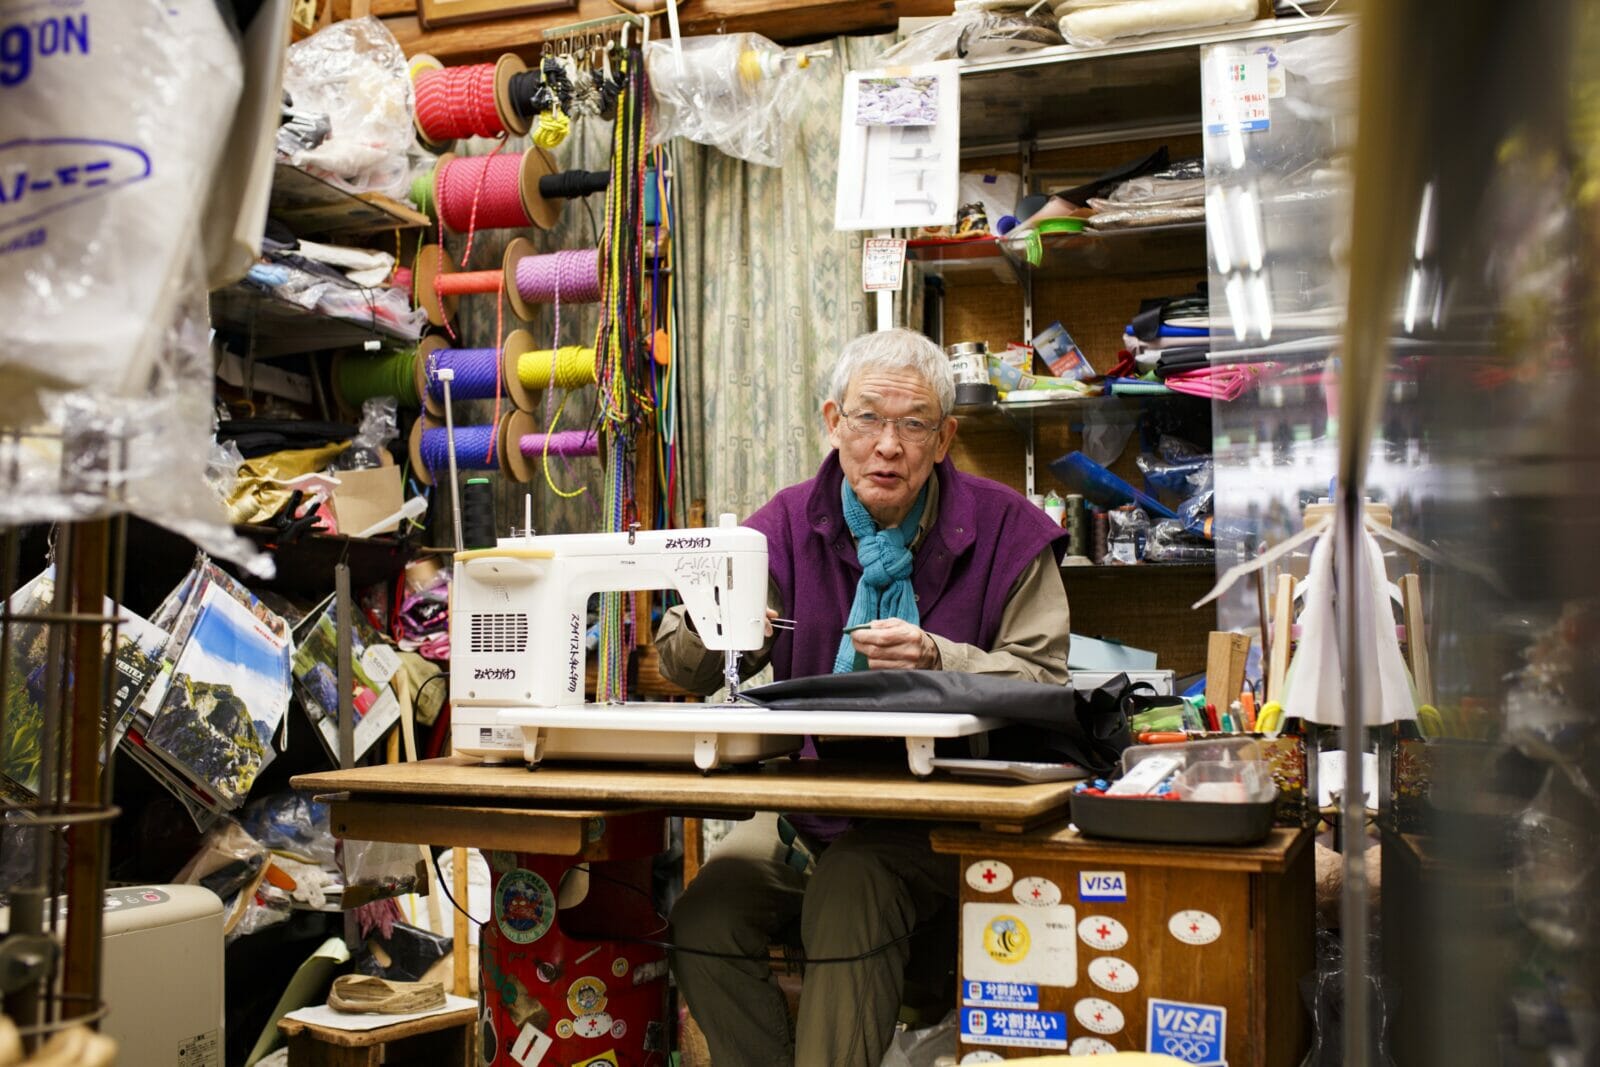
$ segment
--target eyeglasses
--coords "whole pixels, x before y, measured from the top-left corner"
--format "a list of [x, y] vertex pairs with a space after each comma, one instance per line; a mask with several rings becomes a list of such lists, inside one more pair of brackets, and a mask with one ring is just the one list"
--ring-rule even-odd
[[894, 425], [901, 442], [907, 444], [924, 444], [939, 430], [939, 422], [915, 417], [887, 418], [870, 411], [859, 411], [854, 413], [844, 413], [842, 417], [854, 433], [862, 436], [878, 438], [886, 425]]

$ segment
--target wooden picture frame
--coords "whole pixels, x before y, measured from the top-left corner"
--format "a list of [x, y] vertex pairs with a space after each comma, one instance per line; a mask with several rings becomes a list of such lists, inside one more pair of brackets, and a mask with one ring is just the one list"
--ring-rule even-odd
[[417, 10], [419, 21], [424, 29], [431, 29], [446, 25], [533, 13], [577, 9], [578, 0], [417, 0]]

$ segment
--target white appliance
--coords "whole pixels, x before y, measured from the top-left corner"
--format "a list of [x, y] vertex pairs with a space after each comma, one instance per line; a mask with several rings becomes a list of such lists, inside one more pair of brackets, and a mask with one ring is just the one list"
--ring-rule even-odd
[[[224, 947], [222, 902], [209, 890], [193, 885], [154, 885], [108, 889], [104, 895], [101, 996], [109, 1011], [99, 1030], [118, 1041], [118, 1067], [224, 1067]], [[0, 907], [0, 933], [9, 929], [9, 911]]]
[[206, 888], [189, 885], [163, 885], [111, 889], [106, 892], [103, 937], [102, 996], [109, 1010], [100, 1030], [118, 1041], [118, 1067], [224, 1067], [224, 947], [222, 902]]

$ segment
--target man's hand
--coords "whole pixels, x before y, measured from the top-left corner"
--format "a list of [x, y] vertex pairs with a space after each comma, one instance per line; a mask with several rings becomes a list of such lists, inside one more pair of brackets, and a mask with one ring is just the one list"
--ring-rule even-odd
[[850, 635], [855, 649], [867, 657], [868, 666], [872, 669], [936, 669], [940, 667], [940, 659], [937, 646], [929, 634], [918, 627], [900, 619], [881, 619], [873, 622], [870, 628], [856, 630]]

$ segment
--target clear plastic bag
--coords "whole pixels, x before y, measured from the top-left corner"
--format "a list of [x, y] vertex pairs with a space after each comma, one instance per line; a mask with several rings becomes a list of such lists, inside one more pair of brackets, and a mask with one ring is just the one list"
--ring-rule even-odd
[[395, 397], [372, 397], [363, 402], [361, 423], [358, 432], [349, 449], [339, 455], [334, 464], [337, 470], [371, 469], [382, 465], [381, 454], [388, 443], [398, 437], [398, 406]]
[[[0, 37], [7, 41], [6, 143], [0, 150], [7, 199], [0, 206], [0, 306], [14, 310], [12, 335], [0, 354], [7, 399], [0, 424], [20, 435], [0, 438], [0, 520], [5, 525], [77, 520], [130, 510], [192, 538], [214, 554], [241, 561], [256, 557], [252, 547], [234, 534], [205, 482], [214, 366], [208, 338], [202, 217], [243, 82], [238, 42], [212, 4], [171, 5], [147, 0], [86, 0], [73, 6], [7, 5], [0, 13]], [[260, 573], [270, 573], [270, 561], [260, 556]]]
[[378, 900], [426, 892], [428, 883], [422, 858], [417, 845], [340, 839], [337, 846], [339, 867], [344, 875], [344, 908], [353, 908]]
[[1029, 15], [1024, 10], [998, 11], [963, 6], [958, 1], [954, 15], [916, 30], [881, 54], [877, 62], [888, 65], [912, 65], [947, 59], [991, 59], [1021, 54], [1064, 43], [1054, 18], [1042, 11]]
[[957, 1047], [958, 1015], [953, 1010], [934, 1025], [919, 1029], [897, 1030], [890, 1046], [881, 1061], [880, 1067], [937, 1067], [944, 1062], [953, 1062]]
[[1080, 47], [1099, 47], [1120, 39], [1156, 33], [1178, 32], [1254, 20], [1259, 9], [1258, 0], [1067, 0], [1054, 6], [1061, 32], [1067, 43]]
[[202, 838], [200, 848], [174, 879], [175, 883], [200, 885], [226, 900], [255, 882], [268, 860], [268, 849], [252, 837], [233, 818], [223, 817]]
[[[287, 49], [283, 86], [295, 113], [288, 161], [313, 172], [342, 187], [357, 192], [378, 191], [400, 199], [406, 195], [409, 170], [406, 153], [413, 142], [414, 97], [405, 55], [382, 20], [370, 16], [337, 22]], [[318, 140], [317, 116], [326, 116], [329, 132]], [[280, 151], [287, 142], [280, 136]], [[314, 141], [314, 147], [300, 147]]]
[[336, 865], [335, 842], [330, 830], [328, 808], [297, 792], [274, 793], [251, 801], [240, 812], [240, 822], [253, 837], [272, 850], [311, 860], [332, 870]]
[[730, 156], [766, 166], [780, 166], [784, 151], [784, 128], [798, 99], [794, 84], [801, 58], [788, 52], [763, 36], [748, 33], [679, 38], [676, 42], [651, 41], [646, 47], [645, 56], [654, 106], [650, 143], [658, 146], [676, 135], [717, 148]]

